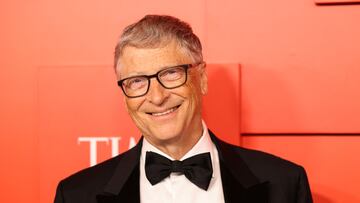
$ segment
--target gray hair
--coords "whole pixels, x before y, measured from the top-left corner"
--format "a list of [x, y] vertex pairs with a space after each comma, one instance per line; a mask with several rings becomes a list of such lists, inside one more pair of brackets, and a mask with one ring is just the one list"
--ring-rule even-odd
[[126, 27], [123, 32], [115, 48], [114, 65], [115, 71], [117, 66], [119, 59], [123, 53], [124, 48], [128, 46], [139, 48], [156, 48], [164, 46], [173, 40], [175, 40], [182, 49], [196, 62], [202, 62], [203, 60], [201, 43], [199, 39], [193, 32], [191, 26], [187, 23], [177, 18], [171, 16], [161, 15], [147, 15], [139, 21]]

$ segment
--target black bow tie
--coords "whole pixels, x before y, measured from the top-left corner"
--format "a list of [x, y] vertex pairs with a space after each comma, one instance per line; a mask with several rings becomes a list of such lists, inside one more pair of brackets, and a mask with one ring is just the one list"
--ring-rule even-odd
[[158, 183], [170, 175], [171, 172], [175, 172], [179, 173], [184, 174], [186, 178], [196, 185], [204, 190], [207, 190], [210, 183], [213, 171], [212, 166], [210, 154], [209, 152], [196, 155], [186, 159], [182, 161], [177, 160], [173, 161], [163, 156], [153, 152], [146, 152], [145, 170], [147, 178], [152, 185], [154, 185]]

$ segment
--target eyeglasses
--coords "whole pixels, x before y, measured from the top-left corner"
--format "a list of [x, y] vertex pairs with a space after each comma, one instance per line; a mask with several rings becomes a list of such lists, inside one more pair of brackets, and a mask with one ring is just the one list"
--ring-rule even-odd
[[189, 68], [196, 67], [202, 63], [196, 63], [194, 64], [184, 64], [166, 68], [161, 70], [156, 73], [152, 75], [141, 75], [129, 77], [118, 81], [118, 86], [120, 86], [122, 90], [127, 97], [132, 98], [140, 97], [146, 95], [149, 89], [150, 85], [150, 79], [155, 77], [160, 84], [167, 89], [173, 89], [181, 86], [185, 84], [187, 80], [187, 71]]

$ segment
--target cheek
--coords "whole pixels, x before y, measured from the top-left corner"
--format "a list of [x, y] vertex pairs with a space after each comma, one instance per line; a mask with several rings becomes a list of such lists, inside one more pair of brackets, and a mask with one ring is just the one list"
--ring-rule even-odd
[[129, 114], [133, 114], [136, 113], [136, 112], [140, 107], [142, 103], [142, 101], [138, 99], [134, 98], [132, 99], [126, 99], [125, 104], [126, 104], [126, 108]]
[[186, 86], [186, 93], [188, 100], [189, 98], [190, 107], [194, 109], [194, 108], [196, 109], [201, 108], [201, 102], [202, 96], [200, 86], [195, 84], [194, 84], [191, 83]]

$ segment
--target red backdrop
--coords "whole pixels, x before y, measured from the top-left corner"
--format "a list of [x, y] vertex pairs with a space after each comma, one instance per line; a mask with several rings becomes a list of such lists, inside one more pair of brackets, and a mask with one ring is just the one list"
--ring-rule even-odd
[[[31, 1], [7, 0], [0, 2], [0, 51], [1, 55], [0, 66], [0, 133], [1, 137], [0, 202], [52, 202], [57, 181], [75, 171], [88, 166], [90, 162], [90, 148], [97, 149], [97, 162], [110, 157], [117, 152], [125, 150], [138, 139], [139, 134], [125, 114], [120, 91], [117, 87], [111, 67], [113, 49], [117, 38], [124, 26], [137, 20], [146, 14], [153, 13], [174, 15], [190, 23], [203, 42], [205, 60], [209, 63], [210, 81], [209, 95], [205, 99], [205, 117], [209, 126], [226, 141], [273, 153], [303, 165], [307, 170], [315, 201], [322, 203], [359, 202], [360, 162], [360, 128], [358, 116], [360, 112], [360, 79], [360, 28], [357, 23], [360, 18], [360, 7], [356, 5], [322, 6], [316, 5], [313, 0], [277, 1], [241, 1], [231, 0], [169, 1], [163, 0], [147, 1], [143, 0], [131, 1], [120, 0], [103, 2], [78, 0], [64, 1]], [[241, 81], [239, 69], [241, 63]]]

